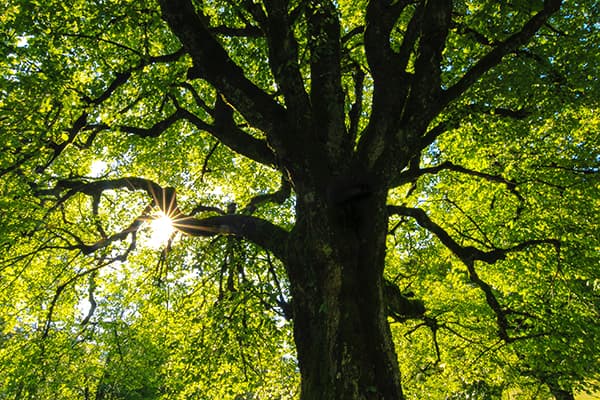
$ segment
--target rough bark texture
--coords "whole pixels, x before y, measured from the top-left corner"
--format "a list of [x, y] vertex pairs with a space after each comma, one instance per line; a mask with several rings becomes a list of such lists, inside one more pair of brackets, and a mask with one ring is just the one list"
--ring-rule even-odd
[[298, 223], [292, 234], [288, 267], [292, 286], [295, 338], [302, 377], [302, 399], [403, 399], [399, 372], [383, 300], [383, 273], [387, 219], [385, 204], [385, 193], [364, 193], [339, 203], [308, 194], [301, 197], [297, 207]]
[[559, 388], [551, 388], [551, 392], [555, 398], [557, 400], [573, 400], [575, 399], [573, 393]]
[[563, 389], [558, 383], [556, 379], [551, 379], [545, 378], [540, 380], [545, 381], [551, 393], [556, 400], [573, 400], [575, 399], [574, 395], [572, 391]]

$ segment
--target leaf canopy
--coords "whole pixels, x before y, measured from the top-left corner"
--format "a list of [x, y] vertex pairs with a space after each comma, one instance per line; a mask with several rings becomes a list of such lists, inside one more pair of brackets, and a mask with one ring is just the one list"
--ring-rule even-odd
[[[276, 236], [255, 244], [236, 235], [254, 218], [268, 221], [256, 228], [286, 233], [294, 228], [296, 192], [281, 165], [283, 159], [294, 167], [336, 161], [323, 169], [347, 165], [342, 147], [388, 173], [390, 216], [385, 276], [403, 291], [425, 302], [426, 314], [400, 322], [391, 320], [407, 398], [497, 398], [514, 394], [527, 398], [548, 395], [554, 386], [573, 391], [594, 389], [600, 368], [600, 217], [600, 23], [600, 7], [592, 1], [566, 1], [527, 37], [518, 36], [552, 1], [454, 1], [448, 31], [434, 52], [438, 32], [415, 26], [431, 2], [386, 2], [369, 1], [304, 2], [194, 1], [184, 2], [209, 33], [195, 54], [182, 44], [186, 26], [175, 32], [165, 11], [167, 2], [115, 0], [37, 1], [9, 0], [0, 19], [0, 207], [0, 398], [104, 398], [108, 399], [197, 398], [297, 398], [299, 377], [288, 311], [289, 281]], [[440, 103], [421, 129], [425, 133], [416, 157], [397, 168], [385, 152], [370, 134], [402, 119], [380, 106], [397, 94], [409, 98], [414, 116], [435, 100]], [[168, 188], [176, 188], [179, 213], [203, 218], [206, 238], [177, 234], [161, 251], [149, 247], [148, 203], [159, 209]], [[322, 127], [328, 138], [281, 134], [280, 116], [305, 110], [315, 102], [315, 115], [344, 115]], [[339, 88], [318, 71], [333, 62], [339, 64]], [[407, 156], [405, 143], [391, 145], [398, 159]], [[445, 100], [437, 100], [429, 81], [437, 83]], [[394, 92], [409, 80], [415, 93]], [[370, 14], [384, 16], [372, 30]], [[240, 80], [233, 90], [224, 75]], [[222, 221], [241, 224], [224, 230]], [[196, 65], [203, 56], [215, 62]], [[386, 81], [389, 68], [399, 73]]]

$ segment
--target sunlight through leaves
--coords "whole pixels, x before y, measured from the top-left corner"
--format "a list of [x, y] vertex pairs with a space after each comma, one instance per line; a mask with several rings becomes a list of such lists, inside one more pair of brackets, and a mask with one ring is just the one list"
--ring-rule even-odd
[[150, 221], [151, 234], [149, 242], [149, 246], [153, 248], [159, 248], [167, 244], [167, 243], [172, 236], [175, 230], [173, 224], [173, 220], [169, 216], [162, 212], [160, 212]]

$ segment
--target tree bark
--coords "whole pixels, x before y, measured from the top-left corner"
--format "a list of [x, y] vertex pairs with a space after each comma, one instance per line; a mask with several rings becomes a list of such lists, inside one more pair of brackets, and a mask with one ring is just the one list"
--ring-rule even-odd
[[560, 387], [556, 379], [549, 382], [547, 378], [545, 381], [548, 386], [551, 393], [556, 400], [574, 400], [575, 398], [573, 392], [570, 390], [566, 390]]
[[573, 400], [575, 399], [573, 393], [569, 391], [563, 390], [559, 388], [556, 388], [552, 389], [551, 387], [551, 392], [553, 396], [554, 396], [556, 400]]
[[383, 271], [385, 255], [385, 241], [387, 228], [386, 193], [360, 192], [360, 188], [351, 188], [351, 196], [339, 198], [332, 194], [320, 196], [314, 192], [299, 193], [297, 207], [297, 225], [291, 233], [288, 266], [293, 299], [294, 334], [302, 380], [301, 399], [403, 399], [399, 370], [387, 318], [383, 295]]

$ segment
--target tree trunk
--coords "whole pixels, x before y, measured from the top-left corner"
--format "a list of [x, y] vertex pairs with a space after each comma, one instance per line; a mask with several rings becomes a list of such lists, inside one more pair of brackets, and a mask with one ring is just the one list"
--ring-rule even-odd
[[297, 224], [293, 231], [289, 250], [288, 267], [293, 299], [294, 334], [302, 380], [301, 398], [306, 400], [323, 399], [403, 399], [399, 370], [383, 301], [383, 274], [387, 225], [386, 192], [374, 193], [357, 186], [341, 196], [331, 193], [321, 196], [314, 193], [298, 193]]
[[552, 394], [555, 398], [557, 400], [573, 400], [575, 399], [573, 394], [572, 391], [562, 389], [558, 384], [558, 383], [553, 382], [551, 383], [547, 383], [550, 390]]

